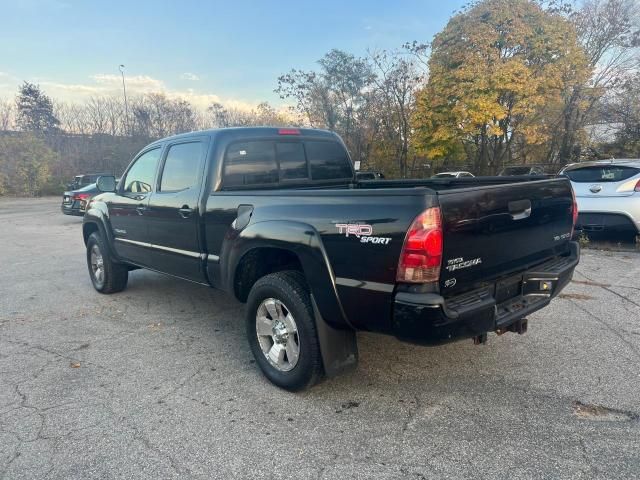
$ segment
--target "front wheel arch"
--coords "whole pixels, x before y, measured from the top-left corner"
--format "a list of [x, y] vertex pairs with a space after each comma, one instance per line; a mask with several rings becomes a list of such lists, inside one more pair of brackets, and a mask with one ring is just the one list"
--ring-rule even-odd
[[90, 235], [95, 232], [99, 232], [99, 228], [97, 224], [93, 222], [83, 223], [83, 238], [85, 246], [86, 246]]
[[[87, 265], [91, 281], [96, 291], [105, 294], [117, 293], [125, 289], [128, 282], [128, 269], [125, 265], [115, 262], [111, 254], [104, 238], [99, 231], [94, 231], [88, 236], [86, 248], [86, 255]], [[96, 275], [98, 270], [101, 275]], [[99, 270], [96, 266], [99, 265]]]
[[101, 236], [105, 244], [105, 247], [114, 262], [118, 263], [127, 264], [123, 262], [117, 254], [113, 246], [113, 236], [108, 233], [108, 228], [104, 223], [104, 219], [92, 216], [89, 219], [86, 214], [83, 225], [83, 238], [85, 247], [91, 234], [96, 233]]

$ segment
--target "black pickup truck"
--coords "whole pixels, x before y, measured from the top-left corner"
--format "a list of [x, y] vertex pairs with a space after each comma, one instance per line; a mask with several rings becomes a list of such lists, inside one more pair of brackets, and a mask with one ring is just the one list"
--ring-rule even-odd
[[577, 212], [569, 179], [530, 176], [449, 179], [357, 181], [349, 155], [341, 139], [331, 132], [309, 129], [283, 129], [263, 127], [211, 130], [180, 135], [153, 142], [135, 157], [117, 185], [113, 176], [100, 177], [97, 184], [101, 191], [84, 216], [83, 230], [89, 273], [95, 289], [102, 293], [114, 293], [126, 288], [129, 271], [142, 267], [227, 291], [246, 304], [246, 328], [249, 345], [261, 370], [274, 384], [293, 391], [307, 387], [324, 375], [331, 376], [354, 366], [357, 361], [356, 330], [385, 333], [416, 344], [434, 345], [465, 338], [484, 344], [488, 332], [526, 331], [526, 316], [548, 304], [569, 281], [579, 258], [579, 247], [571, 238]]

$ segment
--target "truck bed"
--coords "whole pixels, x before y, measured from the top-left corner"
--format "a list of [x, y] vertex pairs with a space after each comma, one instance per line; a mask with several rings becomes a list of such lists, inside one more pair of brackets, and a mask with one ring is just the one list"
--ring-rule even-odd
[[[355, 328], [380, 331], [388, 330], [394, 291], [419, 287], [399, 284], [396, 279], [398, 262], [406, 233], [415, 217], [429, 207], [440, 207], [442, 216], [444, 245], [440, 280], [437, 286], [420, 287], [435, 290], [445, 298], [451, 298], [566, 252], [572, 225], [572, 196], [569, 182], [563, 178], [531, 177], [477, 177], [468, 179], [444, 179], [369, 181], [312, 188], [306, 187], [211, 192], [204, 224], [208, 252], [221, 257], [225, 256], [224, 242], [229, 240], [229, 226], [236, 217], [238, 205], [250, 205], [252, 213], [248, 230], [284, 220], [310, 225], [317, 232], [332, 270], [337, 293], [341, 301], [347, 321]], [[362, 238], [342, 232], [339, 225], [365, 225], [371, 228], [370, 236], [382, 239], [379, 243], [364, 243]], [[219, 265], [210, 265], [211, 278], [219, 279]]]

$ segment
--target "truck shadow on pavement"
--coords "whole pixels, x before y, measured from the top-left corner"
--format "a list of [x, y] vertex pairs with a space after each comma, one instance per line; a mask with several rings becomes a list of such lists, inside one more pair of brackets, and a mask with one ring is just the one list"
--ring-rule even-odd
[[[255, 364], [249, 349], [245, 334], [244, 305], [222, 292], [148, 271], [139, 270], [131, 272], [127, 290], [115, 296], [106, 297], [107, 301], [117, 298], [117, 313], [131, 319], [136, 319], [139, 328], [147, 327], [151, 330], [189, 343], [190, 351], [198, 353], [209, 352], [217, 357], [224, 357], [226, 363], [225, 372], [239, 383], [243, 381], [238, 374], [252, 383], [258, 382], [265, 388], [280, 391], [265, 380]], [[309, 391], [316, 394], [324, 390], [349, 391], [355, 388], [368, 388], [375, 384], [394, 385], [401, 391], [405, 382], [424, 386], [448, 376], [448, 378], [478, 374], [482, 370], [500, 372], [500, 368], [492, 367], [500, 350], [492, 351], [492, 345], [474, 346], [471, 340], [435, 347], [422, 347], [404, 343], [390, 336], [358, 332], [358, 342], [360, 359], [358, 368], [353, 372], [325, 380]], [[511, 334], [501, 338], [498, 342], [503, 343]], [[304, 396], [313, 393], [300, 393]]]

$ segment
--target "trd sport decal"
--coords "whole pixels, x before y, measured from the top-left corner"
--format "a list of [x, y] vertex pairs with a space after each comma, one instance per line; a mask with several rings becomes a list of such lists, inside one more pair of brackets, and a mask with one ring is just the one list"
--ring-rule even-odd
[[390, 237], [379, 237], [373, 236], [373, 227], [367, 224], [351, 223], [346, 224], [335, 224], [339, 234], [343, 234], [347, 237], [354, 236], [360, 239], [361, 244], [362, 243], [381, 244], [386, 245], [390, 243], [391, 239]]
[[373, 229], [371, 225], [365, 224], [335, 224], [340, 234], [345, 234], [348, 238], [351, 234], [359, 238], [362, 236], [371, 236], [373, 233]]
[[468, 260], [466, 260], [462, 257], [457, 257], [459, 258], [449, 259], [447, 263], [446, 269], [450, 272], [478, 265], [482, 263], [482, 259], [480, 257]]

